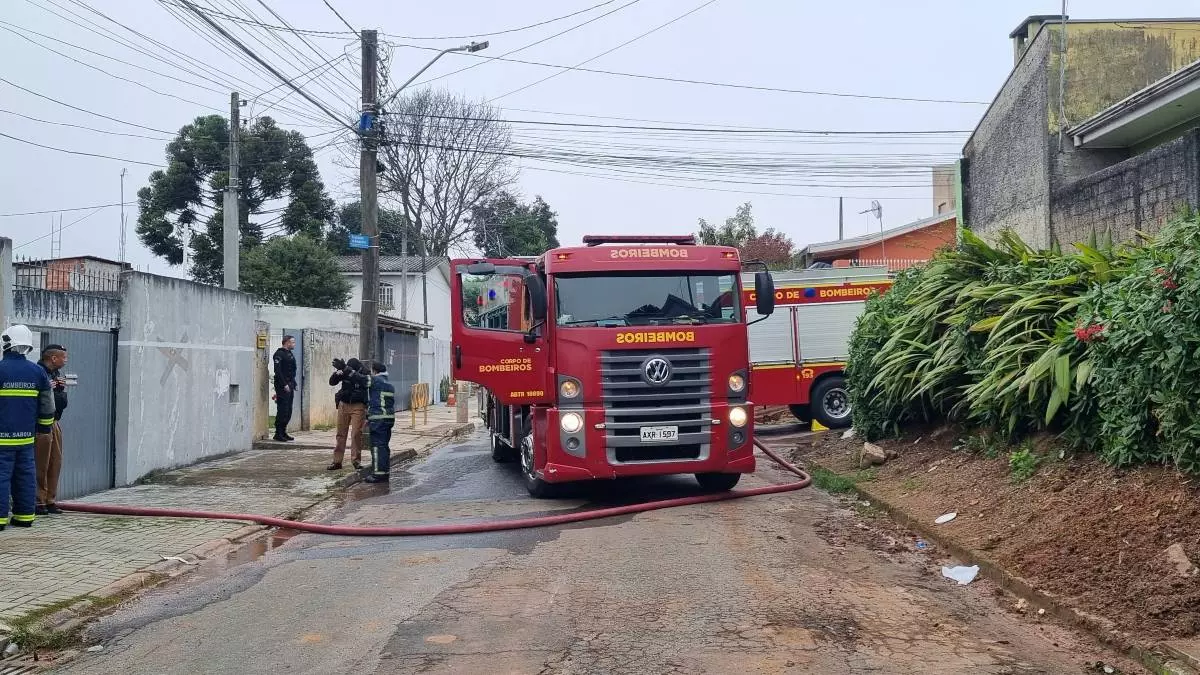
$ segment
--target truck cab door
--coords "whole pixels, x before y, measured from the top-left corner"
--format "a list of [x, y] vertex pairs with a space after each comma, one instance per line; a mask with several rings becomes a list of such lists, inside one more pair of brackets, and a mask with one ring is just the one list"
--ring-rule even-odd
[[451, 359], [454, 379], [473, 382], [485, 387], [504, 405], [527, 405], [547, 401], [554, 395], [547, 389], [549, 360], [543, 323], [546, 315], [545, 288], [533, 265], [524, 261], [493, 259], [489, 260], [451, 260], [452, 338]]

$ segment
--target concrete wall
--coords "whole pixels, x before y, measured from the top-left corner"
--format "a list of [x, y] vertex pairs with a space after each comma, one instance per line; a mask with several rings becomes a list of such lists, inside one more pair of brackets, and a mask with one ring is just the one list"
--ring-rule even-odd
[[334, 398], [336, 388], [328, 386], [328, 378], [333, 371], [331, 363], [334, 358], [348, 359], [358, 353], [358, 334], [352, 334], [306, 329], [303, 334], [304, 369], [302, 381], [302, 409], [296, 413], [302, 418], [303, 429], [311, 429], [318, 426], [336, 424], [337, 414]]
[[1099, 235], [1109, 232], [1114, 241], [1131, 241], [1136, 231], [1154, 233], [1183, 207], [1200, 208], [1200, 131], [1193, 131], [1183, 137], [1057, 189], [1053, 193], [1052, 227], [1055, 240], [1064, 245], [1087, 240], [1093, 232]]
[[428, 384], [430, 389], [431, 401], [435, 403], [441, 403], [445, 400], [440, 394], [440, 384], [443, 378], [449, 378], [451, 374], [451, 341], [434, 338], [422, 338], [420, 342], [420, 356], [419, 375], [420, 381]]
[[1005, 229], [1012, 229], [1031, 245], [1043, 248], [1050, 245], [1048, 143], [1046, 114], [1049, 98], [1046, 74], [1050, 56], [1050, 46], [1047, 31], [1043, 30], [1030, 46], [964, 148], [963, 207], [965, 225], [988, 240]]
[[278, 347], [284, 329], [313, 329], [355, 334], [359, 333], [359, 317], [356, 304], [353, 310], [332, 310], [289, 306], [257, 305], [256, 310], [258, 320], [268, 323], [274, 333], [278, 334], [278, 338], [272, 340], [272, 350]]
[[262, 321], [255, 321], [255, 333], [256, 345], [254, 368], [254, 385], [250, 393], [253, 397], [252, 417], [254, 438], [265, 439], [271, 431], [268, 417], [274, 414], [272, 397], [273, 391], [271, 383], [271, 355], [274, 349], [267, 338], [270, 330], [269, 324]]
[[255, 431], [254, 414], [255, 310], [250, 296], [183, 280], [131, 272], [123, 281], [122, 323], [118, 337], [116, 457], [116, 484], [127, 485], [153, 470], [185, 465], [207, 457], [249, 448]]

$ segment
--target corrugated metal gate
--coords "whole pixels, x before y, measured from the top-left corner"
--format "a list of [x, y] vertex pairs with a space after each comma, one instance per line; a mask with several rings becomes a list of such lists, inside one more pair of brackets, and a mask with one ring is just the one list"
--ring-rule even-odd
[[411, 386], [419, 382], [420, 338], [414, 334], [384, 332], [382, 342], [382, 361], [388, 368], [389, 380], [396, 390], [395, 404], [397, 410], [408, 410], [411, 406]]
[[63, 463], [57, 498], [66, 500], [114, 487], [114, 430], [113, 425], [115, 374], [115, 333], [72, 329], [29, 327], [38, 333], [40, 345], [61, 344], [68, 350], [68, 363], [63, 373], [77, 376], [78, 384], [68, 387], [68, 406], [60, 423], [63, 439]]

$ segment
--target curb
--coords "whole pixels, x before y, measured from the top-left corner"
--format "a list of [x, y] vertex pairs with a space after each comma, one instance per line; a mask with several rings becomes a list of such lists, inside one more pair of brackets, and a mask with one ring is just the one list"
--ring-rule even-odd
[[[965, 563], [979, 566], [980, 574], [1027, 603], [1068, 624], [1086, 632], [1104, 646], [1127, 656], [1156, 673], [1177, 673], [1170, 668], [1172, 661], [1164, 656], [1162, 647], [1146, 648], [1136, 645], [1132, 637], [1114, 628], [1107, 620], [1072, 607], [1052, 594], [1036, 588], [1030, 581], [1012, 574], [980, 552], [961, 545], [943, 534], [938, 533], [927, 523], [873, 493], [867, 485], [854, 484], [854, 493], [883, 511], [895, 522], [915, 532]], [[841, 473], [820, 464], [809, 461], [811, 467], [840, 475]]]

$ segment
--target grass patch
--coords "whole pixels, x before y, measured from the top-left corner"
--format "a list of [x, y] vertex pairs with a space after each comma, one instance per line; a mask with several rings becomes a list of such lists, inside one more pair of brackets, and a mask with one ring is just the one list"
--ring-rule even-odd
[[824, 468], [814, 468], [810, 474], [816, 487], [834, 494], [842, 494], [854, 492], [857, 483], [867, 481], [874, 480], [876, 473], [872, 470], [862, 470], [849, 474], [843, 475]]
[[44, 620], [58, 612], [88, 598], [85, 594], [62, 600], [32, 611], [20, 617], [6, 621], [14, 629], [10, 638], [24, 650], [60, 650], [76, 645], [80, 642], [81, 631], [79, 627], [63, 631], [46, 629], [42, 624]]
[[1030, 443], [1024, 443], [1020, 448], [1009, 453], [1010, 478], [1015, 483], [1022, 483], [1028, 481], [1037, 471], [1043, 460], [1041, 456], [1035, 453]]
[[312, 425], [312, 430], [317, 431], [323, 432], [333, 430], [337, 427], [335, 423], [323, 423], [323, 424]]

